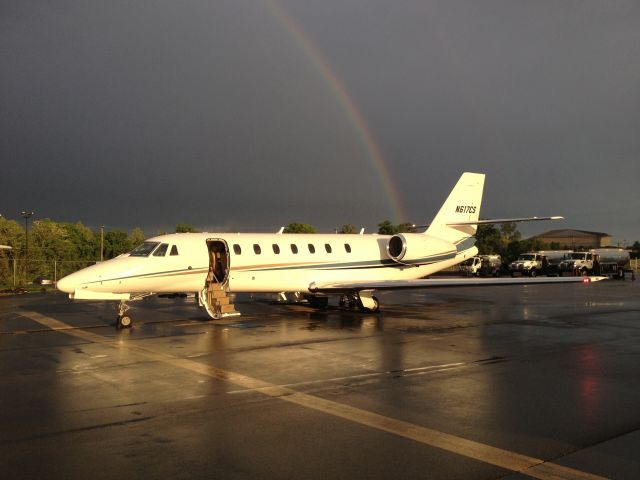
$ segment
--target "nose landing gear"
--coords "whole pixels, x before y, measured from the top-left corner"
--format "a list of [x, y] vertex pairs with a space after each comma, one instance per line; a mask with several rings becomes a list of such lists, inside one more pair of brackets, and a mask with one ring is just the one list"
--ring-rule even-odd
[[131, 328], [132, 324], [132, 318], [125, 313], [132, 307], [128, 306], [125, 301], [120, 301], [118, 307], [118, 313], [116, 321], [116, 328], [118, 329]]
[[[127, 303], [125, 300], [120, 300], [117, 309], [116, 328], [119, 329], [131, 328], [133, 325], [133, 321], [131, 316], [126, 313], [131, 307]], [[129, 301], [134, 301], [141, 300], [146, 297], [153, 295], [153, 292], [132, 296]]]

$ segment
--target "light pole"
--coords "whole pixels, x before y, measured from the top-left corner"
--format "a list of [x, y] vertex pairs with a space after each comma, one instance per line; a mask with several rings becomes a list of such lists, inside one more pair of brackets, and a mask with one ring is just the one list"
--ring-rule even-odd
[[100, 257], [100, 261], [103, 262], [104, 260], [104, 226], [103, 224], [100, 228], [101, 232], [101, 238]]
[[29, 260], [28, 251], [28, 219], [35, 214], [33, 211], [21, 211], [21, 215], [25, 220], [25, 280], [28, 284], [28, 275], [29, 277], [28, 268], [28, 258]]

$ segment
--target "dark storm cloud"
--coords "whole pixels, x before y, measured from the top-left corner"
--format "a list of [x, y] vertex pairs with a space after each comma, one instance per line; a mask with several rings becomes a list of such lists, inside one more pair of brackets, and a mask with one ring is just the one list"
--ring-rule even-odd
[[[1, 159], [0, 212], [10, 218], [26, 207], [52, 219], [127, 227], [142, 226], [149, 234], [185, 221], [203, 228], [270, 229], [292, 221], [307, 221], [327, 230], [348, 222], [371, 227], [394, 212], [359, 136], [315, 62], [269, 1], [165, 1], [145, 2], [3, 2], [0, 20]], [[637, 185], [640, 144], [640, 12], [635, 2], [387, 1], [280, 2], [332, 66], [376, 138], [412, 221], [427, 222], [463, 169], [488, 173], [483, 214], [491, 217], [563, 213], [570, 219], [562, 226], [605, 231], [627, 241], [639, 238]]]

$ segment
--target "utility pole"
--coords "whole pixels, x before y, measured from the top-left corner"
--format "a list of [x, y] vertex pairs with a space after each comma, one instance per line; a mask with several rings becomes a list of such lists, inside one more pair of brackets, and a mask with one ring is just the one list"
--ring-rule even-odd
[[33, 211], [21, 211], [21, 215], [25, 220], [25, 282], [29, 283], [28, 282], [29, 271], [28, 266], [29, 255], [28, 254], [28, 219], [35, 214]]
[[101, 232], [101, 238], [100, 257], [100, 261], [103, 262], [104, 260], [104, 226], [103, 224], [100, 228]]

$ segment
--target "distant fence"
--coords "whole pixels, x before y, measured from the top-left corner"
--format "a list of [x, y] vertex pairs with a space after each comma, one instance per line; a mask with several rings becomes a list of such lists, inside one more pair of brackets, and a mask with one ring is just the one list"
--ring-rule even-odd
[[[4, 261], [0, 261], [0, 288], [22, 286], [34, 283], [34, 280], [47, 280], [54, 284], [61, 278], [74, 272], [91, 265], [98, 263], [97, 261], [73, 260], [51, 260], [47, 261], [37, 260], [30, 260], [28, 263], [28, 271], [25, 270], [26, 265], [24, 259], [4, 259]], [[640, 259], [631, 259], [630, 262], [631, 269], [638, 272], [640, 268]], [[459, 266], [455, 265], [442, 271], [444, 272], [453, 273], [460, 273]]]
[[35, 280], [45, 280], [55, 284], [61, 278], [74, 272], [99, 262], [95, 261], [75, 260], [29, 260], [27, 264], [24, 259], [7, 259], [0, 263], [0, 286], [21, 286], [34, 283]]

